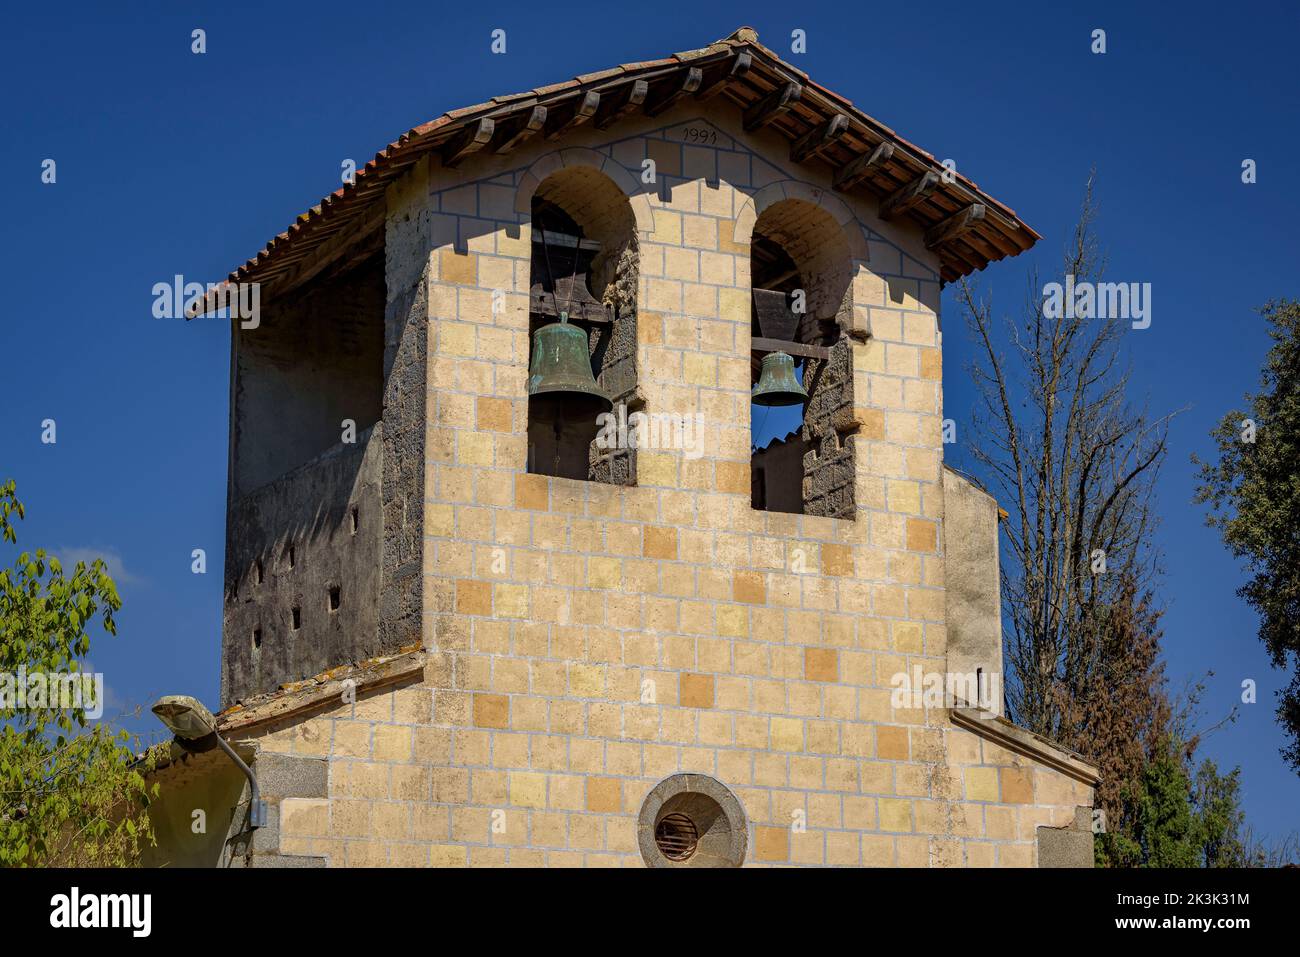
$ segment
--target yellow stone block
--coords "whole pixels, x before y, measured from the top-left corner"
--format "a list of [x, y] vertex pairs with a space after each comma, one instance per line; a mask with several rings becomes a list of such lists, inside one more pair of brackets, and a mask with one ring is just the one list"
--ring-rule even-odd
[[509, 728], [509, 699], [506, 695], [484, 694], [474, 694], [473, 699], [473, 717], [475, 726], [502, 729]]
[[878, 803], [880, 823], [880, 829], [884, 831], [907, 832], [912, 831], [911, 808], [911, 802], [907, 800], [891, 798], [880, 798]]
[[714, 679], [713, 675], [691, 674], [683, 674], [680, 678], [680, 689], [679, 693], [681, 706], [689, 708], [712, 708], [714, 703]]
[[622, 561], [616, 558], [604, 557], [593, 557], [588, 560], [588, 572], [587, 585], [592, 588], [611, 589], [619, 588], [622, 583]]
[[494, 586], [494, 605], [497, 616], [507, 618], [527, 618], [529, 605], [529, 588], [525, 585], [503, 584]]
[[996, 802], [998, 798], [998, 776], [997, 769], [986, 767], [970, 767], [965, 770], [966, 799], [974, 801], [983, 801]]
[[444, 247], [439, 254], [439, 278], [441, 282], [469, 285], [474, 285], [476, 281], [477, 256], [470, 254], [460, 255], [451, 247]]
[[804, 722], [799, 719], [779, 717], [773, 717], [770, 723], [771, 747], [778, 751], [797, 752], [803, 750], [804, 736]]
[[546, 775], [538, 773], [520, 772], [509, 772], [509, 792], [511, 804], [519, 806], [542, 809], [546, 808]]
[[804, 648], [804, 676], [808, 681], [833, 682], [838, 680], [838, 653], [835, 649], [815, 648]]
[[789, 829], [782, 827], [759, 826], [755, 828], [755, 857], [758, 861], [767, 862], [781, 862], [788, 861], [790, 856], [789, 835]]
[[569, 667], [569, 690], [571, 694], [580, 697], [597, 697], [603, 693], [605, 681], [605, 669], [599, 666], [572, 664]]

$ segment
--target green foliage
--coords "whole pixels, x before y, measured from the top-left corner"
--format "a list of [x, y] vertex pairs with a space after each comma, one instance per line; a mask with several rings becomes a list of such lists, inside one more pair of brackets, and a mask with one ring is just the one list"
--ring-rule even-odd
[[[1300, 774], [1300, 534], [1300, 372], [1300, 300], [1270, 301], [1259, 311], [1271, 325], [1273, 343], [1262, 371], [1260, 392], [1247, 396], [1249, 410], [1228, 412], [1212, 432], [1219, 454], [1217, 463], [1192, 460], [1201, 467], [1196, 502], [1210, 505], [1207, 523], [1219, 529], [1224, 542], [1237, 558], [1244, 560], [1251, 578], [1237, 592], [1261, 615], [1259, 633], [1276, 667], [1293, 670], [1289, 686], [1281, 692], [1278, 718], [1291, 742], [1282, 752], [1289, 764]], [[1246, 420], [1253, 422], [1253, 441]]]
[[[150, 792], [135, 761], [131, 737], [87, 718], [96, 703], [84, 700], [76, 708], [18, 707], [16, 695], [0, 704], [0, 866], [122, 866], [136, 862], [141, 848], [154, 840], [145, 810]], [[88, 630], [97, 623], [110, 634], [117, 633], [113, 615], [122, 607], [115, 585], [99, 559], [88, 567], [80, 561], [69, 577], [56, 558], [39, 549], [19, 554], [12, 568], [0, 569], [0, 675], [78, 673], [91, 645]], [[0, 541], [17, 543], [15, 521], [26, 516], [12, 480], [0, 486]]]
[[1203, 866], [1212, 868], [1245, 866], [1247, 862], [1243, 837], [1244, 815], [1239, 806], [1239, 767], [1222, 776], [1213, 761], [1206, 759], [1197, 770], [1192, 793], [1192, 805], [1196, 812], [1198, 853]]
[[1121, 809], [1113, 828], [1098, 836], [1094, 846], [1096, 865], [1106, 867], [1190, 868], [1195, 867], [1238, 867], [1247, 864], [1241, 833], [1244, 815], [1239, 806], [1239, 768], [1221, 776], [1213, 760], [1205, 759], [1192, 775], [1190, 749], [1178, 739], [1167, 738], [1136, 780], [1126, 784], [1121, 793]]

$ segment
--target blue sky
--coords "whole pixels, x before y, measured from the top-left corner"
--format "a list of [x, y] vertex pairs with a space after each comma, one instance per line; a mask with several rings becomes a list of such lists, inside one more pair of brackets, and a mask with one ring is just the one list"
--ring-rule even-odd
[[[727, 3], [688, 6], [601, 3], [489, 4], [284, 2], [18, 5], [8, 15], [0, 66], [8, 96], [0, 160], [10, 196], [2, 222], [7, 314], [0, 337], [0, 479], [14, 477], [29, 511], [19, 543], [66, 553], [93, 549], [111, 558], [125, 600], [117, 638], [95, 642], [91, 658], [121, 703], [133, 706], [176, 691], [217, 702], [227, 441], [228, 331], [222, 322], [153, 319], [151, 287], [179, 273], [192, 280], [217, 280], [337, 185], [343, 159], [365, 160], [403, 131], [444, 111], [617, 64], [701, 46], [746, 24], [784, 55], [793, 29], [807, 31], [807, 53], [790, 59], [913, 142], [957, 166], [1044, 234], [1035, 251], [987, 270], [979, 280], [1007, 310], [1019, 303], [1030, 263], [1056, 266], [1090, 166], [1098, 169], [1099, 235], [1109, 251], [1108, 278], [1153, 284], [1153, 326], [1127, 340], [1136, 397], [1158, 412], [1181, 408], [1160, 487], [1167, 666], [1175, 685], [1213, 670], [1205, 703], [1207, 725], [1236, 705], [1244, 677], [1259, 682], [1259, 701], [1204, 744], [1204, 753], [1243, 770], [1245, 806], [1255, 828], [1276, 835], [1300, 826], [1300, 780], [1281, 763], [1272, 692], [1283, 684], [1255, 638], [1256, 618], [1233, 594], [1243, 575], [1193, 505], [1192, 452], [1210, 453], [1208, 430], [1255, 383], [1268, 340], [1254, 308], [1271, 297], [1298, 296], [1300, 104], [1293, 49], [1300, 17], [1289, 4], [1145, 6], [1129, 3], [991, 5], [940, 2], [886, 5]], [[950, 292], [945, 294], [945, 414], [964, 423], [972, 396], [963, 368], [972, 355]], [[507, 55], [489, 53], [490, 32], [507, 30]], [[207, 549], [208, 575], [190, 573], [194, 548]], [[1239, 180], [1245, 157], [1259, 164], [1256, 185]], [[57, 421], [57, 444], [41, 444], [41, 421]], [[207, 54], [189, 52], [194, 28], [207, 32]], [[1096, 27], [1107, 30], [1107, 54], [1088, 49]], [[39, 181], [46, 157], [57, 161], [57, 183]], [[131, 725], [160, 736], [149, 715]]]

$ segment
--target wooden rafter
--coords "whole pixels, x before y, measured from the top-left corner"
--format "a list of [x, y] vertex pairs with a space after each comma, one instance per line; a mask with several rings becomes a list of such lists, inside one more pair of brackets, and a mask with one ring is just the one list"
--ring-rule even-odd
[[709, 100], [729, 84], [745, 76], [750, 70], [753, 60], [752, 55], [748, 52], [741, 52], [733, 57], [728, 61], [724, 61], [724, 67], [713, 81], [696, 92], [697, 100]]
[[940, 183], [940, 175], [931, 169], [911, 182], [897, 189], [882, 201], [879, 211], [879, 217], [886, 221], [899, 214], [909, 210], [929, 196]]
[[841, 191], [849, 189], [870, 174], [872, 170], [883, 166], [893, 157], [895, 148], [893, 142], [883, 141], [872, 152], [863, 154], [836, 171], [833, 180], [833, 188]]
[[490, 117], [482, 117], [475, 123], [468, 126], [458, 135], [450, 140], [442, 149], [442, 164], [453, 169], [467, 157], [480, 150], [491, 140], [495, 130], [495, 121]]
[[816, 155], [849, 130], [849, 118], [844, 113], [834, 115], [801, 137], [792, 144], [790, 152], [790, 160], [794, 163], [801, 163]]
[[[948, 280], [1032, 247], [1039, 237], [1014, 214], [960, 176], [945, 179], [933, 160], [895, 137], [891, 131], [834, 94], [811, 82], [742, 32], [712, 48], [672, 59], [624, 65], [621, 71], [605, 70], [518, 96], [499, 98], [422, 125], [386, 148], [357, 173], [359, 178], [278, 235], [230, 275], [234, 281], [297, 282], [301, 269], [321, 254], [320, 245], [351, 226], [354, 213], [369, 211], [396, 177], [431, 153], [453, 167], [474, 154], [495, 154], [502, 146], [517, 150], [521, 141], [513, 138], [528, 128], [538, 106], [548, 111], [543, 126], [529, 136], [555, 141], [598, 119], [602, 129], [646, 107], [665, 109], [669, 96], [681, 105], [681, 85], [695, 68], [702, 74], [701, 83], [688, 95], [700, 101], [719, 95], [740, 108], [748, 132], [774, 124], [787, 139], [796, 140], [840, 114], [850, 117], [850, 130], [819, 156], [835, 164], [833, 186], [840, 190], [866, 188], [879, 197], [886, 218], [907, 215], [926, 231], [975, 203], [987, 207], [983, 220], [936, 245]], [[487, 123], [496, 124], [484, 143]]]
[[924, 236], [925, 247], [932, 249], [939, 245], [964, 235], [984, 220], [986, 212], [985, 204], [973, 203], [927, 230]]
[[671, 78], [655, 96], [648, 98], [645, 104], [645, 115], [652, 117], [659, 115], [671, 108], [678, 100], [699, 90], [703, 80], [703, 72], [700, 68], [692, 67], [685, 71], [679, 76]]
[[536, 105], [529, 113], [523, 114], [508, 127], [503, 127], [496, 139], [501, 142], [493, 148], [496, 154], [507, 154], [535, 135], [544, 128], [548, 113], [547, 106]]
[[641, 79], [623, 86], [603, 97], [594, 120], [594, 126], [598, 129], [605, 129], [624, 116], [636, 110], [645, 102], [649, 88], [648, 81]]
[[745, 132], [752, 132], [760, 129], [791, 109], [802, 98], [803, 88], [799, 83], [791, 81], [771, 92], [748, 108], [744, 113], [743, 124]]
[[588, 91], [581, 96], [573, 98], [573, 106], [566, 110], [550, 110], [544, 135], [546, 140], [551, 141], [558, 139], [572, 130], [590, 121], [597, 113], [601, 100], [601, 94], [594, 91]]

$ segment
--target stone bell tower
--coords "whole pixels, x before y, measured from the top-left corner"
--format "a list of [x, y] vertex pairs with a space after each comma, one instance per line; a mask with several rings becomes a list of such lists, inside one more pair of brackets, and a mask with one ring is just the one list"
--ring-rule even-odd
[[996, 502], [942, 464], [941, 285], [1031, 246], [1039, 237], [1009, 209], [778, 57], [745, 29], [701, 49], [628, 65], [461, 110], [411, 129], [230, 279], [263, 284], [261, 326], [234, 333], [223, 697], [225, 732], [262, 756], [313, 763], [313, 787], [268, 794], [278, 816], [276, 854], [317, 856], [331, 864], [735, 866], [739, 865], [1030, 866], [1040, 862], [1040, 831], [1077, 830], [1076, 809], [1091, 807], [1095, 768], [998, 717], [999, 705], [962, 692], [934, 702], [907, 690], [909, 675], [1001, 674]]

